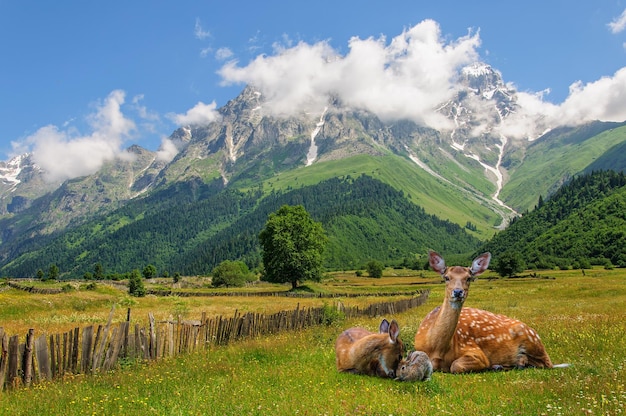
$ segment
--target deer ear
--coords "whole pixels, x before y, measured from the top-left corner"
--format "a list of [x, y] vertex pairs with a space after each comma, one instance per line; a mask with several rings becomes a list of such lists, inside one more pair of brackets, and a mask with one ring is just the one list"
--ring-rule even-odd
[[397, 341], [400, 331], [397, 321], [393, 320], [392, 321], [389, 328], [389, 334], [391, 341], [395, 343]]
[[472, 261], [472, 265], [470, 270], [472, 274], [472, 276], [476, 276], [483, 273], [488, 267], [490, 262], [491, 257], [491, 253], [487, 252], [482, 254]]
[[432, 269], [441, 274], [443, 274], [444, 273], [446, 268], [444, 259], [437, 253], [431, 250], [430, 252], [429, 250], [429, 263]]
[[390, 324], [389, 323], [386, 319], [383, 319], [380, 324], [379, 329], [379, 333], [388, 333], [389, 331]]

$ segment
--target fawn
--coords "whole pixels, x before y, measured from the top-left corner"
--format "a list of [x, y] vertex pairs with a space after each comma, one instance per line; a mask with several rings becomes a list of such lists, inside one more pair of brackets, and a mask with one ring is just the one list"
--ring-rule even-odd
[[[429, 251], [429, 264], [434, 270], [442, 275], [446, 286], [443, 304], [430, 312], [423, 320], [415, 336], [414, 349], [426, 352], [432, 361], [433, 369], [444, 372], [459, 373], [488, 370], [534, 367], [541, 368], [550, 368], [554, 367], [538, 334], [530, 327], [518, 320], [479, 309], [463, 307], [471, 282], [488, 268], [491, 257], [491, 253], [484, 253], [473, 260], [471, 267], [452, 266], [446, 267], [444, 259], [437, 252]], [[564, 364], [557, 367], [569, 366]]]

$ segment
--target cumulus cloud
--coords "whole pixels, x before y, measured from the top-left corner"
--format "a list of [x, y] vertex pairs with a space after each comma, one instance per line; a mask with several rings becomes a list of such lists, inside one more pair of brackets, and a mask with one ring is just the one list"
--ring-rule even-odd
[[49, 125], [39, 129], [32, 135], [26, 138], [23, 144], [31, 148], [34, 160], [46, 173], [46, 178], [51, 181], [58, 182], [71, 178], [90, 174], [95, 172], [107, 161], [122, 155], [121, 146], [126, 138], [135, 130], [135, 123], [123, 115], [120, 108], [125, 99], [125, 93], [120, 90], [114, 90], [97, 108], [96, 112], [87, 117], [92, 130], [91, 134], [83, 135], [78, 134], [74, 129], [60, 130], [57, 126]]
[[174, 159], [174, 158], [178, 153], [180, 149], [179, 148], [182, 143], [178, 143], [168, 138], [163, 138], [160, 147], [157, 152], [157, 160], [162, 161], [167, 163]]
[[324, 41], [312, 44], [301, 42], [289, 48], [277, 46], [273, 56], [260, 55], [246, 66], [240, 66], [237, 61], [227, 62], [219, 71], [224, 85], [237, 84], [249, 84], [259, 89], [268, 101], [267, 108], [277, 115], [287, 115], [312, 107], [322, 108], [331, 96], [338, 97], [344, 105], [371, 111], [383, 119], [410, 119], [437, 128], [448, 126], [448, 121], [436, 112], [436, 107], [453, 96], [457, 89], [456, 79], [459, 68], [477, 60], [480, 41], [478, 33], [470, 34], [449, 42], [442, 38], [438, 23], [432, 20], [425, 20], [388, 41], [385, 37], [361, 39], [356, 36], [349, 41], [349, 53], [343, 56]]
[[626, 120], [626, 77], [626, 67], [620, 69], [612, 76], [603, 77], [596, 81], [585, 84], [580, 81], [570, 84], [569, 95], [562, 104], [554, 104], [544, 101], [543, 94], [518, 93], [518, 102], [519, 108], [517, 112], [505, 120], [502, 126], [502, 133], [514, 137], [536, 137], [549, 128], [561, 125], [576, 125], [593, 120], [622, 122]]
[[[223, 85], [246, 84], [254, 86], [267, 100], [265, 107], [272, 115], [289, 116], [305, 111], [318, 110], [326, 105], [330, 97], [337, 97], [344, 106], [371, 111], [385, 121], [408, 119], [435, 129], [452, 128], [451, 122], [436, 110], [459, 91], [459, 69], [480, 60], [478, 49], [481, 44], [479, 32], [471, 32], [455, 40], [442, 37], [438, 23], [432, 20], [425, 20], [388, 41], [386, 37], [361, 39], [356, 36], [349, 41], [347, 53], [343, 55], [324, 41], [312, 44], [287, 42], [287, 46], [275, 45], [272, 55], [260, 55], [246, 65], [241, 65], [235, 60], [225, 63], [219, 70]], [[626, 79], [625, 67], [609, 77], [585, 84], [578, 82], [571, 85], [569, 97], [562, 104], [554, 104], [545, 100], [549, 90], [538, 92], [518, 92], [516, 112], [508, 117], [501, 126], [501, 133], [513, 137], [536, 137], [551, 127], [566, 124], [578, 124], [589, 120], [626, 121], [625, 93]], [[471, 109], [478, 120], [492, 117], [493, 106], [475, 99]], [[610, 26], [616, 32], [626, 27], [626, 12]]]
[[620, 16], [616, 18], [611, 22], [607, 24], [607, 25], [612, 33], [615, 34], [622, 32], [626, 27], [626, 9], [625, 9]]
[[217, 106], [214, 100], [211, 104], [206, 104], [202, 102], [198, 102], [194, 107], [190, 109], [184, 114], [169, 114], [168, 117], [173, 121], [180, 126], [185, 126], [207, 124], [220, 119], [220, 115], [216, 109]]

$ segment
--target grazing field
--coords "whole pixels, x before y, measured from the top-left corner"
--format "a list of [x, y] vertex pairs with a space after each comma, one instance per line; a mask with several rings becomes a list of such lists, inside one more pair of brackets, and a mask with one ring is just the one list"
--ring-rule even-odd
[[[385, 273], [390, 275], [380, 279], [356, 278], [354, 273], [334, 273], [322, 283], [309, 282], [298, 291], [304, 294], [314, 293], [331, 294], [358, 294], [362, 296], [345, 299], [293, 297], [221, 296], [158, 296], [150, 295], [139, 298], [130, 296], [121, 282], [96, 282], [94, 287], [87, 289], [89, 282], [45, 282], [25, 280], [18, 282], [19, 286], [58, 290], [71, 286], [70, 290], [53, 294], [35, 294], [10, 288], [0, 282], [0, 326], [10, 335], [23, 335], [32, 327], [36, 332], [56, 333], [70, 330], [76, 327], [106, 323], [112, 307], [115, 307], [113, 323], [127, 320], [127, 309], [131, 309], [133, 323], [148, 325], [148, 313], [153, 313], [157, 321], [180, 316], [184, 319], [199, 319], [203, 311], [209, 316], [231, 316], [237, 311], [241, 313], [256, 312], [269, 314], [285, 310], [293, 310], [299, 305], [303, 307], [320, 306], [340, 300], [351, 306], [366, 306], [381, 300], [376, 294], [383, 292], [413, 292], [429, 287], [428, 283], [437, 282], [441, 279], [431, 272], [423, 272], [424, 278], [412, 270], [394, 271]], [[199, 294], [230, 294], [234, 292], [252, 294], [260, 292], [288, 292], [291, 286], [260, 282], [247, 288], [211, 289], [204, 278], [182, 278], [182, 284], [171, 285], [172, 279], [152, 279], [146, 285], [147, 290], [173, 290], [183, 293], [195, 292]], [[390, 276], [399, 272], [404, 277]]]
[[[375, 331], [381, 318], [338, 321], [332, 325], [255, 339], [146, 365], [129, 362], [116, 371], [90, 376], [76, 376], [23, 389], [0, 393], [0, 415], [58, 414], [69, 415], [105, 414], [110, 415], [204, 415], [208, 414], [365, 415], [451, 414], [502, 415], [617, 415], [626, 413], [626, 339], [625, 335], [626, 270], [593, 269], [582, 274], [580, 270], [538, 272], [535, 278], [489, 280], [496, 275], [487, 273], [473, 283], [466, 305], [490, 310], [523, 320], [539, 332], [553, 361], [573, 365], [564, 369], [493, 372], [462, 375], [435, 373], [429, 382], [409, 383], [338, 373], [335, 368], [334, 340], [345, 327], [360, 325]], [[313, 289], [329, 291], [432, 289], [426, 305], [392, 317], [400, 322], [402, 338], [409, 348], [420, 321], [430, 309], [442, 302], [444, 287], [432, 272], [424, 272], [425, 277], [394, 277], [373, 279], [337, 276]], [[269, 311], [283, 302], [335, 302], [321, 299], [252, 298], [239, 300], [220, 298], [182, 298], [190, 318], [210, 304], [219, 311], [219, 304], [228, 301], [240, 302], [235, 308], [257, 308]], [[152, 311], [172, 309], [172, 299], [152, 298], [136, 300], [133, 310]], [[38, 321], [22, 322], [16, 326], [46, 324], [44, 307], [32, 315]], [[26, 312], [11, 300], [12, 314], [18, 317]], [[111, 301], [101, 301], [102, 317], [107, 316]], [[8, 326], [10, 316], [1, 311], [0, 326]], [[360, 302], [371, 303], [367, 298], [345, 298], [344, 303]], [[1, 299], [21, 296], [9, 290], [0, 293]], [[98, 315], [86, 300], [84, 315]], [[70, 302], [67, 297], [58, 310], [63, 311]]]

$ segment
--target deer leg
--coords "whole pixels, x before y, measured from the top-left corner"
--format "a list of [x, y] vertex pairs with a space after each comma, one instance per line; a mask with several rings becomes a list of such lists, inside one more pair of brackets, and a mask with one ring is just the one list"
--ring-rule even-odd
[[452, 364], [450, 368], [450, 372], [455, 374], [462, 373], [483, 371], [490, 368], [490, 362], [482, 351], [477, 351], [464, 355], [452, 362]]

